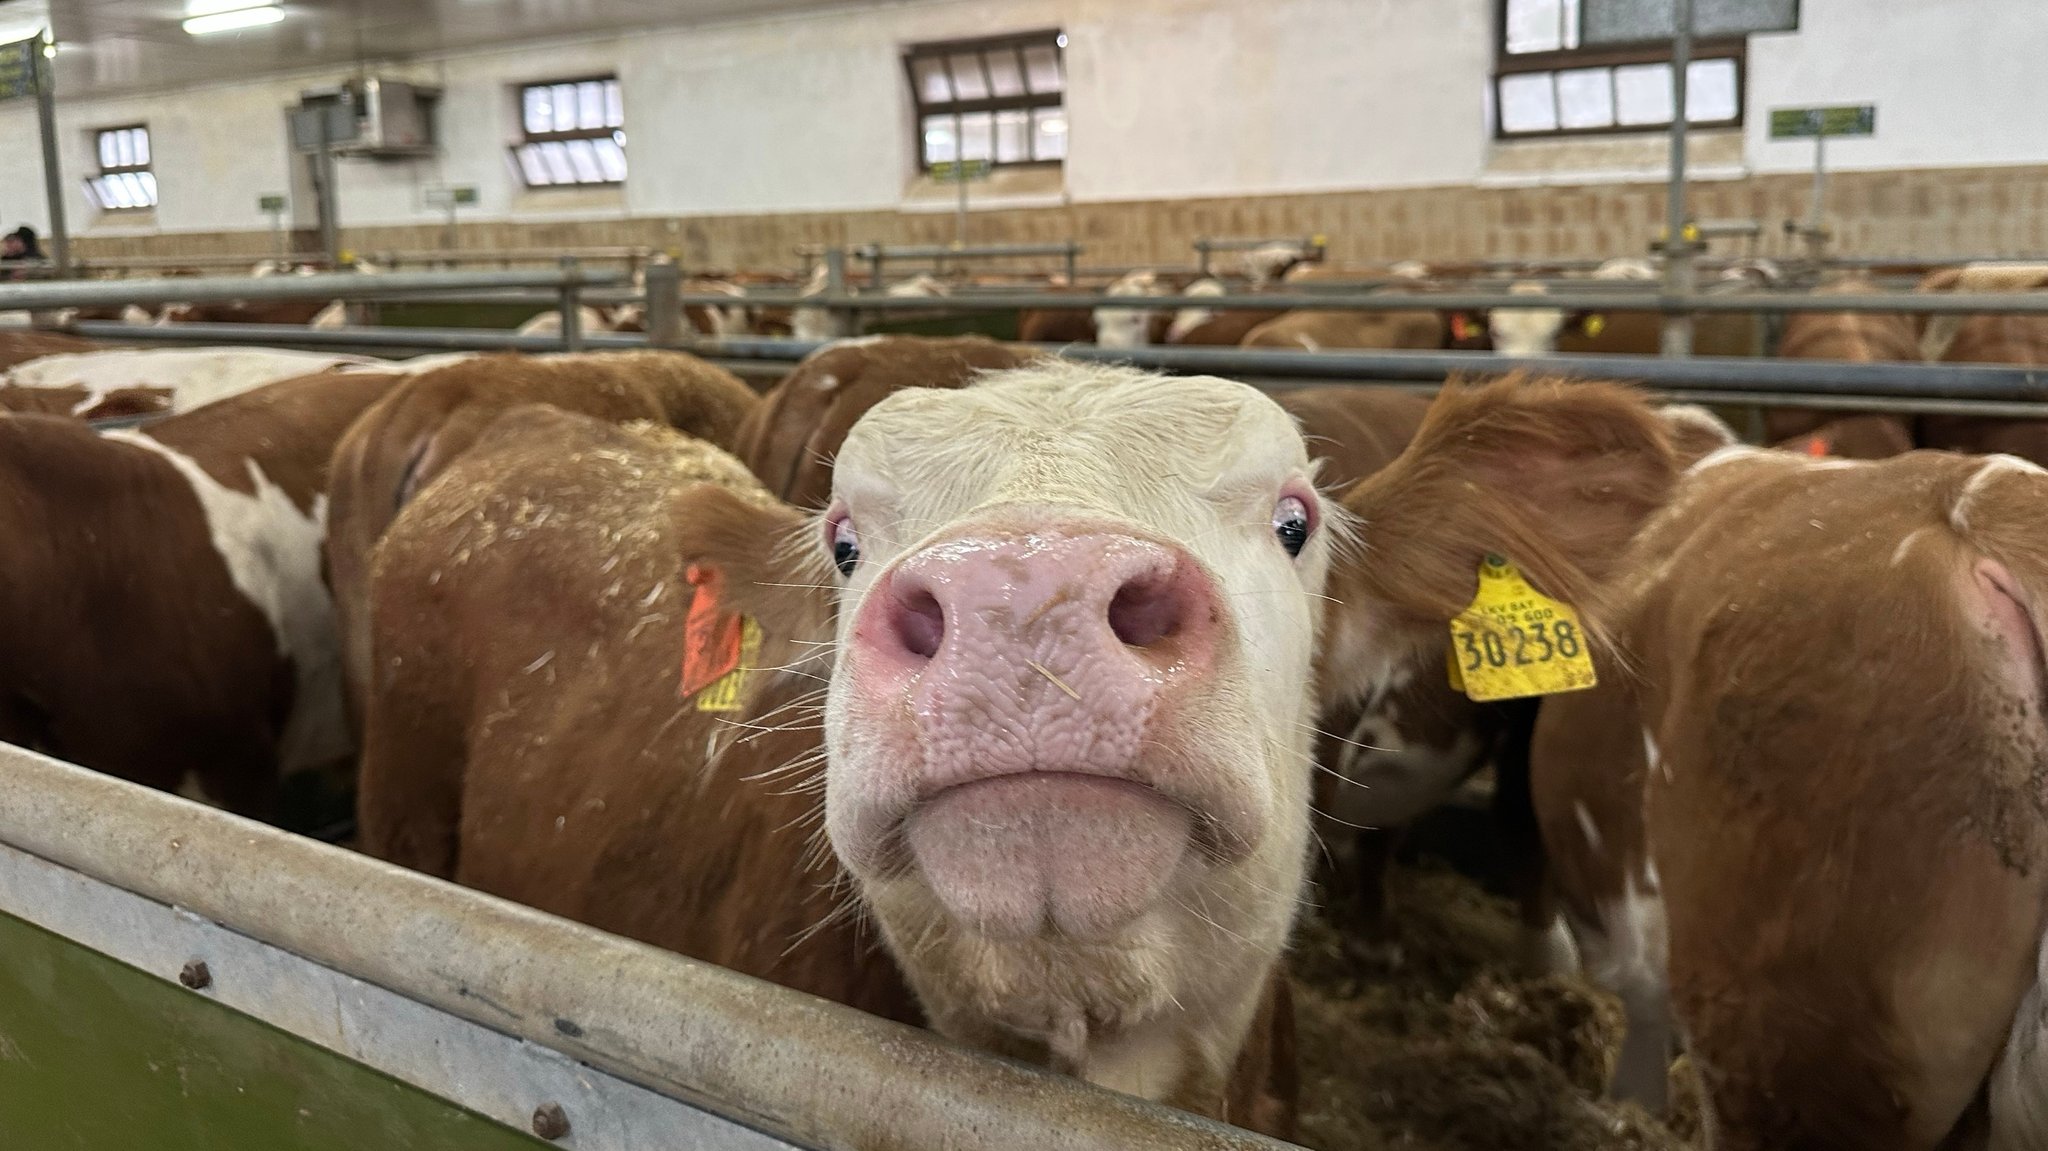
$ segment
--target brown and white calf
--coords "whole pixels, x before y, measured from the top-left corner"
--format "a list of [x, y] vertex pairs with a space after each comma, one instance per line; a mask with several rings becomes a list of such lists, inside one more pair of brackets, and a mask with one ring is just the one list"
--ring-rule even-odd
[[[1840, 313], [1796, 312], [1786, 315], [1778, 346], [1779, 358], [1859, 362], [1917, 362], [1921, 357], [1913, 321], [1899, 313], [1844, 312]], [[1875, 458], [1896, 453], [1882, 449], [1902, 439], [1911, 447], [1912, 423], [1909, 417], [1871, 414], [1855, 418], [1854, 426], [1838, 426], [1822, 436], [1823, 441], [1848, 447], [1828, 453], [1858, 458]], [[1815, 409], [1773, 408], [1764, 409], [1765, 438], [1777, 444], [1816, 433], [1837, 419], [1838, 413]], [[1882, 291], [1866, 277], [1852, 276], [1826, 281], [1814, 290], [1821, 295], [1867, 295]]]
[[0, 738], [159, 788], [193, 791], [245, 814], [271, 817], [283, 775], [344, 763], [355, 748], [341, 712], [339, 661], [331, 604], [321, 573], [327, 458], [343, 429], [393, 381], [370, 374], [327, 373], [268, 386], [132, 432], [97, 434], [76, 419], [42, 416], [0, 416], [0, 534], [10, 542], [0, 581]]
[[[0, 390], [19, 396], [18, 390], [40, 389], [69, 400], [68, 413], [84, 417], [142, 412], [180, 413], [275, 382], [343, 366], [384, 367], [382, 362], [358, 356], [264, 348], [106, 349], [45, 355], [14, 366], [0, 374]], [[57, 405], [53, 402], [33, 403], [23, 395], [11, 408], [50, 411]]]
[[644, 420], [671, 426], [722, 447], [733, 447], [740, 425], [758, 402], [753, 392], [728, 371], [681, 352], [635, 351], [526, 356], [500, 355], [466, 358], [410, 376], [363, 414], [334, 448], [329, 493], [332, 500], [326, 555], [343, 642], [350, 700], [360, 700], [370, 665], [368, 603], [371, 554], [387, 525], [410, 500], [464, 452], [499, 414], [519, 404], [544, 403], [614, 421]]
[[832, 462], [851, 427], [870, 408], [891, 393], [906, 387], [959, 388], [981, 372], [1022, 366], [1033, 357], [1025, 350], [977, 336], [954, 337], [876, 336], [837, 341], [809, 355], [765, 395], [738, 432], [736, 452], [776, 497], [803, 510], [822, 510], [831, 493]]
[[[1107, 1086], [1284, 1134], [1291, 1068], [1280, 954], [1305, 883], [1311, 762], [1311, 651], [1330, 540], [1299, 434], [1278, 405], [1241, 385], [1050, 362], [996, 374], [963, 389], [903, 388], [874, 406], [845, 439], [822, 520], [785, 507], [702, 447], [626, 449], [638, 429], [568, 431], [564, 414], [510, 415], [397, 518], [379, 550], [373, 600], [379, 651], [363, 767], [362, 837], [373, 852], [695, 955], [898, 1017], [916, 1011], [953, 1039], [1053, 1066]], [[697, 687], [679, 699], [692, 615], [761, 631], [741, 712], [704, 711]], [[862, 919], [880, 930], [885, 956], [860, 935]]]
[[[1933, 316], [1927, 320], [1922, 337], [1922, 353], [1930, 362], [2032, 365], [2048, 364], [2048, 314], [1982, 314]], [[1918, 420], [1917, 439], [1923, 446], [1978, 453], [2008, 453], [2038, 464], [2048, 464], [2048, 420], [1925, 414]], [[1945, 269], [1928, 276], [1917, 289], [1923, 292], [1949, 291], [1971, 293], [2048, 290], [2048, 265], [1992, 265]]]
[[1356, 592], [1425, 665], [1441, 659], [1444, 624], [1471, 600], [1481, 556], [1509, 556], [1539, 590], [1578, 607], [1600, 645], [1598, 688], [1545, 699], [1534, 754], [1536, 797], [1560, 886], [1590, 972], [1620, 992], [1632, 1018], [1618, 1085], [1654, 1101], [1666, 1070], [1665, 1004], [1703, 1082], [1709, 1145], [1718, 1150], [1982, 1147], [2041, 1147], [2048, 1134], [2038, 1063], [2045, 1053], [2038, 966], [2048, 903], [2048, 727], [2044, 727], [2043, 595], [2048, 593], [2048, 474], [2020, 460], [1919, 453], [1867, 463], [1732, 446], [1682, 469], [1665, 426], [1634, 394], [1615, 386], [1511, 379], [1482, 389], [1448, 389], [1406, 455], [1350, 494], [1369, 551]]

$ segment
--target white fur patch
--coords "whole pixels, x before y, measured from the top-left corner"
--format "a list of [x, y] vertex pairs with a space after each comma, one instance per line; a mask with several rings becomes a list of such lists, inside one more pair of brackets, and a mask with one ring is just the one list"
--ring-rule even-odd
[[1604, 841], [1589, 810], [1583, 802], [1574, 802], [1574, 813], [1581, 830], [1590, 848], [1596, 852], [1604, 852]]
[[284, 771], [315, 767], [350, 754], [355, 746], [343, 710], [338, 640], [332, 602], [321, 572], [327, 501], [324, 494], [315, 497], [310, 515], [301, 513], [286, 493], [267, 478], [252, 460], [246, 463], [256, 491], [248, 495], [220, 484], [188, 457], [137, 431], [105, 432], [104, 438], [153, 452], [168, 461], [191, 486], [205, 514], [211, 539], [235, 587], [257, 608], [271, 625], [279, 654], [291, 660], [297, 677], [294, 704], [279, 746], [279, 764]]
[[1902, 564], [1911, 549], [1923, 536], [1928, 529], [1924, 528], [1917, 528], [1907, 534], [1899, 543], [1890, 559], [1890, 566], [1896, 567]]
[[1739, 460], [1766, 457], [1769, 453], [1766, 449], [1740, 444], [1732, 444], [1711, 452], [1694, 463], [1687, 471], [1688, 475], [1696, 474], [1723, 464]]
[[1662, 773], [1667, 780], [1671, 778], [1668, 768], [1662, 759], [1653, 735], [1650, 730], [1646, 728], [1643, 736], [1647, 770], [1651, 774]]
[[151, 350], [119, 349], [45, 356], [19, 365], [0, 375], [0, 383], [24, 387], [82, 387], [90, 394], [79, 410], [89, 410], [113, 391], [134, 387], [164, 388], [171, 392], [171, 412], [182, 412], [268, 384], [342, 365], [377, 363], [366, 357], [260, 348], [227, 349], [223, 348]]
[[1950, 524], [1959, 532], [1968, 532], [1967, 513], [1969, 504], [1987, 483], [2001, 473], [2014, 472], [2045, 474], [2043, 469], [2029, 461], [2009, 454], [1995, 454], [1986, 457], [1980, 467], [1965, 484], [1950, 512]]

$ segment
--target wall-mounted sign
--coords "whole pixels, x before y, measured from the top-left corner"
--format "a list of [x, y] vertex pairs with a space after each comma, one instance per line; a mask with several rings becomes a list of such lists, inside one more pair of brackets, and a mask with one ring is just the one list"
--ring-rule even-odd
[[288, 200], [284, 195], [278, 194], [260, 195], [258, 199], [259, 212], [267, 214], [277, 214], [285, 212], [288, 208]]
[[36, 55], [42, 44], [38, 38], [0, 45], [0, 101], [32, 96], [36, 90]]
[[448, 208], [474, 206], [479, 202], [478, 189], [473, 186], [436, 186], [423, 189], [423, 197], [427, 207]]
[[987, 178], [992, 170], [988, 159], [971, 159], [963, 161], [946, 161], [933, 163], [930, 167], [930, 176], [939, 183], [973, 181]]
[[1770, 139], [1855, 136], [1874, 135], [1875, 109], [1873, 105], [1772, 109], [1770, 115]]

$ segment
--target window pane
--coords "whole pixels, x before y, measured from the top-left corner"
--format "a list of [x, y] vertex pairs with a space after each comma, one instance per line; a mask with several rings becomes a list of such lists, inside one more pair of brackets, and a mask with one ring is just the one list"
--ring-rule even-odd
[[150, 147], [148, 130], [144, 128], [137, 128], [132, 130], [134, 138], [134, 148], [137, 165], [148, 166], [151, 162]]
[[1691, 62], [1688, 69], [1687, 115], [1690, 122], [1730, 121], [1736, 117], [1738, 109], [1737, 74], [1736, 62], [1731, 59], [1712, 59]]
[[552, 90], [553, 131], [562, 132], [573, 131], [577, 125], [578, 104], [575, 84], [562, 83], [551, 86]]
[[1562, 32], [1563, 0], [1506, 0], [1506, 49], [1510, 54], [1556, 50], [1565, 46]]
[[925, 159], [926, 164], [952, 161], [958, 158], [955, 128], [952, 116], [927, 116], [922, 127]]
[[618, 80], [612, 79], [604, 82], [606, 103], [606, 117], [604, 127], [623, 128], [623, 108], [622, 91]]
[[1667, 124], [1672, 120], [1671, 67], [1668, 63], [1623, 66], [1615, 68], [1616, 112], [1617, 122], [1624, 125], [1650, 125]]
[[1062, 160], [1066, 153], [1068, 125], [1062, 108], [1042, 108], [1033, 111], [1033, 143], [1034, 157], [1039, 160]]
[[912, 67], [918, 89], [918, 98], [922, 103], [933, 104], [950, 102], [953, 98], [951, 86], [943, 58], [928, 56], [913, 58]]
[[528, 186], [533, 187], [547, 186], [551, 181], [546, 167], [538, 153], [539, 145], [527, 144], [515, 149], [515, 156], [519, 164], [523, 178]]
[[617, 183], [625, 181], [626, 176], [626, 161], [621, 143], [615, 138], [601, 138], [592, 142], [605, 181]]
[[1502, 130], [1507, 133], [1550, 132], [1558, 127], [1555, 95], [1552, 73], [1532, 73], [1503, 76], [1499, 82], [1500, 112]]
[[579, 139], [566, 142], [566, 147], [577, 183], [602, 183], [604, 178], [596, 156], [593, 144], [590, 140]]
[[1568, 129], [1583, 129], [1607, 127], [1614, 123], [1612, 71], [1605, 68], [1563, 70], [1555, 74], [1560, 127]]
[[137, 202], [127, 182], [119, 175], [105, 177], [104, 186], [113, 205], [117, 208], [127, 209], [137, 206]]
[[98, 136], [99, 163], [102, 169], [110, 168], [117, 165], [117, 147], [116, 138], [118, 134], [114, 132], [101, 132]]
[[995, 116], [995, 158], [998, 163], [1016, 163], [1031, 160], [1030, 139], [1030, 115], [1026, 110], [997, 112]]
[[546, 165], [550, 184], [570, 184], [575, 182], [575, 174], [568, 158], [564, 143], [556, 141], [543, 143], [537, 146], [543, 161]]
[[82, 181], [89, 202], [93, 207], [104, 210], [107, 206], [103, 193], [100, 187], [101, 177], [92, 177]]
[[115, 133], [116, 167], [133, 167], [136, 163], [134, 152], [134, 140], [131, 131], [123, 130]]
[[522, 92], [524, 132], [530, 134], [552, 131], [552, 106], [550, 97], [551, 89], [546, 86], [528, 86]]
[[989, 95], [989, 85], [982, 71], [981, 54], [977, 53], [955, 53], [949, 59], [956, 95], [961, 99], [983, 99]]
[[1011, 97], [1023, 95], [1025, 91], [1021, 61], [1016, 52], [1010, 49], [994, 49], [984, 53], [993, 95], [1000, 97]]
[[1057, 93], [1063, 91], [1063, 76], [1057, 49], [1051, 45], [1033, 45], [1024, 50], [1027, 79], [1032, 93], [1037, 94]]
[[587, 81], [578, 84], [578, 100], [579, 108], [578, 127], [587, 130], [601, 129], [606, 126], [604, 122], [605, 112], [604, 86], [602, 81]]
[[962, 159], [993, 159], [993, 127], [992, 114], [984, 112], [960, 116], [962, 138], [961, 149]]
[[158, 201], [157, 184], [153, 173], [146, 171], [135, 173], [134, 177], [139, 182], [145, 202], [148, 206], [155, 206]]

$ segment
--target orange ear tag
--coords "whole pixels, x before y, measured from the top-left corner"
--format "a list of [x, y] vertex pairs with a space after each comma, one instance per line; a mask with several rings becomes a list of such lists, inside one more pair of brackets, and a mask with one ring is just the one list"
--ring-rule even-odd
[[1803, 447], [1805, 454], [1812, 457], [1826, 457], [1829, 453], [1829, 443], [1824, 437], [1816, 435], [1810, 437], [1804, 442]]
[[1450, 320], [1451, 332], [1453, 340], [1462, 341], [1471, 337], [1471, 331], [1468, 318], [1464, 313], [1452, 313]]
[[750, 665], [758, 656], [761, 640], [759, 626], [751, 617], [725, 614], [721, 608], [724, 575], [715, 567], [691, 565], [685, 575], [694, 590], [686, 621], [679, 691], [680, 699], [696, 698], [698, 711], [740, 711], [746, 680], [753, 669]]

